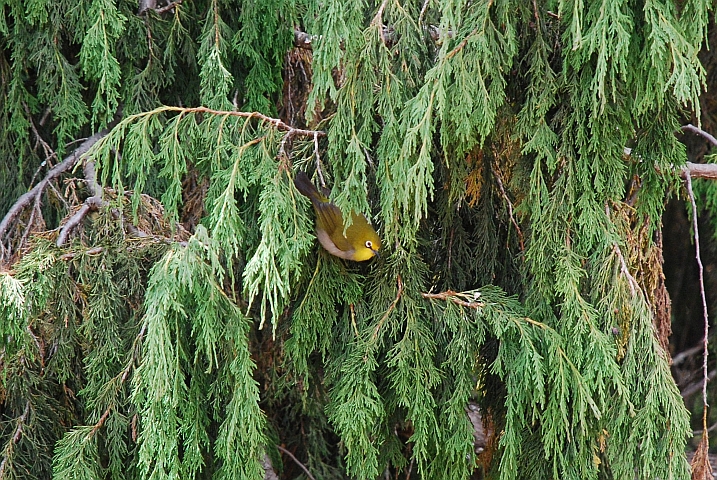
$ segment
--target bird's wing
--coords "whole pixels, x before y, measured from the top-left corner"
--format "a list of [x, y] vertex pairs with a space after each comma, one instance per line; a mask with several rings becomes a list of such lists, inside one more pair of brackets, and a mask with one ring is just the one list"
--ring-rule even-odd
[[342, 214], [339, 208], [334, 204], [327, 202], [314, 202], [315, 209], [320, 220], [317, 224], [323, 226], [331, 240], [338, 249], [345, 252], [352, 251], [353, 247], [347, 238], [343, 234], [343, 229]]

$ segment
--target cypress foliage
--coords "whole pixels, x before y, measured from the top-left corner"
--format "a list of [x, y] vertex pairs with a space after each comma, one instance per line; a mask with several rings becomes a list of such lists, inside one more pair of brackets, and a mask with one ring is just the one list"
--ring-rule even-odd
[[[448, 0], [346, 1], [282, 0], [139, 2], [96, 0], [89, 2], [0, 0], [0, 183], [0, 211], [8, 213], [0, 228], [0, 478], [113, 479], [261, 479], [273, 471], [289, 478], [312, 474], [315, 479], [399, 477], [465, 479], [480, 475], [500, 479], [689, 478], [684, 449], [690, 432], [689, 415], [669, 370], [669, 357], [655, 330], [661, 251], [655, 237], [666, 200], [677, 190], [686, 152], [674, 134], [686, 111], [699, 115], [705, 72], [698, 60], [712, 3], [706, 0], [658, 1]], [[344, 213], [363, 212], [383, 238], [381, 257], [363, 265], [329, 256], [315, 241], [312, 207], [291, 182], [298, 170], [308, 171]], [[489, 441], [479, 455], [468, 404], [479, 406]], [[36, 185], [43, 187], [28, 203], [15, 203]], [[292, 44], [306, 33], [312, 53]], [[75, 159], [75, 139], [92, 139]]]

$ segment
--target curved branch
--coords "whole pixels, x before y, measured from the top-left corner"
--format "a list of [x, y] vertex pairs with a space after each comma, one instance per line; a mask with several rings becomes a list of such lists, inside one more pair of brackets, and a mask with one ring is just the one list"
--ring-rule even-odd
[[37, 184], [30, 190], [21, 196], [17, 200], [8, 211], [0, 223], [0, 260], [5, 256], [4, 239], [7, 234], [10, 224], [15, 221], [22, 211], [31, 204], [39, 197], [50, 182], [62, 174], [72, 169], [83, 155], [88, 152], [93, 145], [109, 133], [109, 129], [104, 129], [87, 139], [76, 149], [61, 162], [51, 169], [48, 172], [44, 179]]
[[314, 476], [311, 473], [305, 465], [301, 462], [288, 450], [280, 445], [276, 445], [276, 448], [283, 452], [293, 460], [304, 472], [310, 480], [315, 480]]
[[56, 243], [58, 247], [64, 246], [71, 232], [82, 220], [90, 211], [96, 211], [107, 203], [102, 198], [102, 186], [97, 182], [95, 165], [94, 161], [86, 161], [83, 168], [86, 183], [88, 188], [93, 195], [86, 199], [83, 205], [65, 224], [61, 230]]
[[681, 127], [681, 130], [691, 132], [701, 136], [708, 140], [713, 146], [717, 146], [717, 138], [701, 129], [691, 124], [688, 124]]

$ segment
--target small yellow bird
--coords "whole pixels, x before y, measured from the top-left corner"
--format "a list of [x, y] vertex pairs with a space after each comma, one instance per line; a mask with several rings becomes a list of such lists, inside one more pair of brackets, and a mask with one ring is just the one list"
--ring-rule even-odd
[[374, 229], [368, 222], [364, 215], [351, 212], [352, 223], [346, 230], [346, 235], [344, 236], [344, 226], [342, 214], [339, 208], [334, 204], [313, 185], [307, 175], [303, 172], [299, 172], [294, 179], [294, 184], [299, 192], [310, 199], [316, 213], [316, 235], [322, 246], [330, 253], [341, 258], [356, 261], [365, 261], [379, 255], [381, 244], [380, 238]]

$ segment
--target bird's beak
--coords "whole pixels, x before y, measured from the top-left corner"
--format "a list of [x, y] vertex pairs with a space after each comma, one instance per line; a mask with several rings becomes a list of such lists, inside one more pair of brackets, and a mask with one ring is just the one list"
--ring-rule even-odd
[[373, 252], [374, 256], [375, 256], [379, 258], [381, 257], [379, 252], [377, 250], [373, 249], [370, 250]]

